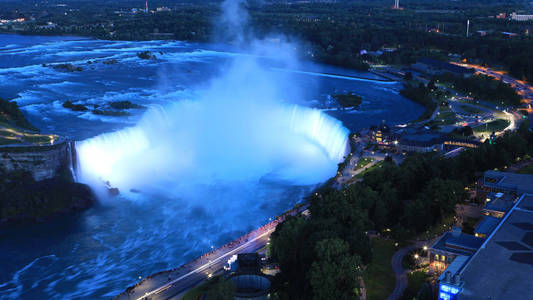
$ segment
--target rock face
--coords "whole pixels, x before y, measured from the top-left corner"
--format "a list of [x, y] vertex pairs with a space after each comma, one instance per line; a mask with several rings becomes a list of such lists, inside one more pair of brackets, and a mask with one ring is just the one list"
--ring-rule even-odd
[[6, 172], [21, 171], [31, 173], [35, 181], [40, 181], [53, 178], [57, 173], [59, 169], [66, 166], [70, 167], [74, 153], [70, 150], [74, 148], [71, 142], [65, 142], [60, 144], [48, 146], [36, 146], [6, 147], [0, 148], [0, 169]]
[[74, 182], [72, 173], [75, 165], [75, 154], [70, 150], [75, 148], [69, 141], [59, 144], [50, 146], [8, 147], [0, 148], [0, 225], [16, 221], [27, 220], [40, 220], [56, 215], [82, 210], [91, 206], [96, 200], [94, 195], [90, 188], [86, 185]]

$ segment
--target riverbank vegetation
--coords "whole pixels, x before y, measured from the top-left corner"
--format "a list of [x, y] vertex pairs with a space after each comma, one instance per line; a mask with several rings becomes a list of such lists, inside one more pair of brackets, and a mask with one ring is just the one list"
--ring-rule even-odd
[[3, 123], [13, 126], [19, 127], [19, 128], [32, 131], [40, 131], [32, 125], [24, 116], [20, 110], [17, 103], [14, 101], [10, 101], [0, 98], [0, 126], [2, 122]]
[[419, 120], [428, 119], [431, 117], [434, 111], [437, 107], [436, 103], [433, 99], [432, 91], [430, 87], [425, 85], [421, 83], [407, 83], [404, 87], [400, 92], [401, 95], [420, 104], [421, 105], [426, 108], [426, 109], [422, 116], [419, 117]]

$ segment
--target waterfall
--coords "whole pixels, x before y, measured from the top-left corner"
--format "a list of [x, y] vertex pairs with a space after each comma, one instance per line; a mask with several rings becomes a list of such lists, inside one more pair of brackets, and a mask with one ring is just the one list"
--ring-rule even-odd
[[326, 180], [335, 172], [337, 165], [343, 158], [346, 152], [348, 132], [339, 121], [318, 110], [294, 105], [280, 104], [275, 105], [255, 102], [240, 105], [235, 101], [208, 104], [190, 101], [182, 101], [164, 108], [151, 108], [137, 126], [110, 133], [103, 134], [76, 144], [79, 163], [78, 173], [81, 181], [104, 181], [122, 189], [129, 189], [161, 184], [231, 182], [258, 180], [264, 177], [271, 177], [297, 184], [315, 184]]
[[[78, 160], [76, 156], [75, 141], [66, 141], [67, 145], [68, 157], [68, 161], [69, 167], [72, 177], [75, 182], [78, 182], [77, 169], [78, 171], [77, 164]], [[74, 146], [74, 151], [73, 148], [73, 144]]]

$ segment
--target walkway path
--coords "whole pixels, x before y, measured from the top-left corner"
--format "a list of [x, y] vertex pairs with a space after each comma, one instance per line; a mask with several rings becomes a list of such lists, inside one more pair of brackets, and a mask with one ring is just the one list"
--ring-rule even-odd
[[392, 267], [395, 274], [396, 280], [396, 284], [395, 288], [393, 292], [386, 300], [394, 300], [398, 299], [402, 297], [404, 292], [408, 285], [407, 274], [407, 270], [403, 269], [402, 263], [404, 256], [409, 252], [418, 248], [418, 244], [414, 244], [400, 249], [394, 254], [391, 260]]
[[411, 245], [399, 249], [393, 256], [391, 260], [392, 268], [395, 274], [396, 280], [396, 285], [394, 290], [387, 300], [393, 300], [400, 299], [408, 285], [407, 272], [402, 266], [402, 262], [405, 255], [409, 252], [423, 247], [432, 245], [440, 236], [439, 236], [434, 239], [429, 241], [417, 241]]

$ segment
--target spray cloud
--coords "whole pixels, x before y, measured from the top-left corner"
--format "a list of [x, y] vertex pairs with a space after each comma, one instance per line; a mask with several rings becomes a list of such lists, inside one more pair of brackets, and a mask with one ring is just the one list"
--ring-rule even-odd
[[262, 62], [265, 57], [284, 67], [297, 68], [298, 61], [293, 50], [294, 46], [279, 39], [275, 42], [247, 37], [246, 30], [248, 17], [243, 8], [245, 2], [238, 0], [227, 0], [222, 4], [223, 12], [219, 20], [220, 36], [228, 42], [239, 45], [247, 42], [250, 54], [235, 57], [222, 75], [212, 81], [204, 88], [196, 92], [193, 99], [183, 100], [161, 107], [151, 107], [137, 126], [111, 133], [107, 133], [79, 143], [77, 147], [81, 180], [86, 182], [107, 181], [122, 190], [160, 188], [165, 190], [174, 189], [182, 194], [187, 190], [194, 190], [199, 186], [208, 186], [260, 181], [265, 179], [280, 180], [294, 184], [314, 184], [324, 181], [334, 173], [346, 150], [347, 131], [340, 122], [320, 111], [295, 105], [301, 92], [301, 87], [295, 85], [290, 72], [273, 72]]

